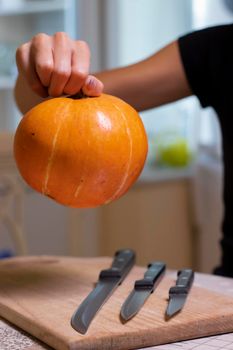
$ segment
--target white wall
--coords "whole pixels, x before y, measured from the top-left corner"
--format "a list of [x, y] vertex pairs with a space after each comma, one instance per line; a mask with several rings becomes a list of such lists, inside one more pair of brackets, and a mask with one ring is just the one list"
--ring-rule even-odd
[[221, 24], [232, 23], [233, 19], [233, 12], [230, 11], [227, 5], [229, 1], [221, 0], [192, 0], [193, 20], [193, 29], [200, 29], [208, 26], [212, 26]]
[[135, 62], [148, 56], [178, 37], [191, 29], [191, 11], [188, 0], [140, 0], [118, 0], [119, 6], [119, 41], [119, 65], [123, 65]]

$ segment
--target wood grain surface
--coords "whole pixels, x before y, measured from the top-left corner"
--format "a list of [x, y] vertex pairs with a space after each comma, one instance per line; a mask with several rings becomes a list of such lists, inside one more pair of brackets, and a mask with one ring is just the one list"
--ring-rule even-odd
[[122, 325], [119, 316], [121, 306], [133, 286], [135, 280], [142, 278], [146, 268], [134, 267], [124, 282], [114, 293], [98, 313], [92, 322], [88, 331], [85, 335], [78, 334], [70, 325], [70, 319], [75, 309], [92, 289], [98, 278], [99, 271], [110, 266], [111, 258], [89, 258], [45, 257], [25, 257], [9, 259], [0, 262], [0, 315], [24, 330], [58, 350], [118, 349], [122, 350], [167, 343], [176, 341], [229, 332], [233, 331], [233, 298], [211, 292], [205, 289], [195, 287], [195, 282], [184, 308], [180, 314], [168, 321], [164, 320], [164, 314], [167, 304], [168, 290], [175, 281], [165, 276], [160, 284], [137, 315], [132, 320]]

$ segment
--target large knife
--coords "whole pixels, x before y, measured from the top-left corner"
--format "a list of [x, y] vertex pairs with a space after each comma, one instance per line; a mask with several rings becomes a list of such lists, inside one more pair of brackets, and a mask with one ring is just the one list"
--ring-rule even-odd
[[194, 272], [190, 269], [183, 269], [178, 272], [177, 280], [176, 282], [176, 286], [171, 287], [169, 291], [169, 301], [166, 312], [166, 317], [170, 318], [182, 309], [184, 305], [194, 280]]
[[153, 292], [155, 288], [158, 284], [163, 276], [165, 272], [166, 266], [163, 262], [154, 262], [149, 264], [147, 270], [144, 275], [144, 278], [135, 282], [134, 288], [129, 295], [122, 306], [121, 311], [121, 317], [125, 322], [131, 318], [136, 315], [152, 292]]
[[74, 313], [71, 319], [71, 324], [74, 329], [83, 334], [85, 334], [92, 320], [97, 312], [101, 307], [104, 303], [110, 296], [116, 288], [124, 279], [133, 266], [135, 262], [135, 253], [129, 249], [121, 250], [116, 252], [113, 262], [110, 268], [100, 272], [98, 282], [95, 287], [81, 304], [78, 308]]

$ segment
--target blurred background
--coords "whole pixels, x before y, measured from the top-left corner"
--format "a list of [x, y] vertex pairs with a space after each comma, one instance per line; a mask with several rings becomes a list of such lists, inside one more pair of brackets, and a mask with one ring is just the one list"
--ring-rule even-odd
[[[92, 72], [133, 63], [153, 53], [171, 41], [188, 32], [204, 27], [233, 22], [233, 8], [231, 0], [43, 0], [0, 0], [0, 257], [27, 254], [52, 254], [82, 256], [112, 255], [116, 249], [127, 247], [135, 249], [138, 264], [145, 264], [153, 260], [164, 260], [170, 268], [192, 267], [198, 271], [211, 272], [220, 259], [219, 241], [221, 237], [222, 203], [222, 177], [221, 138], [216, 116], [212, 108], [202, 109], [196, 97], [192, 97], [158, 108], [141, 113], [149, 139], [149, 153], [145, 168], [138, 181], [128, 193], [118, 201], [96, 209], [72, 209], [61, 206], [28, 188], [21, 180], [16, 169], [12, 152], [12, 143], [14, 132], [21, 117], [14, 103], [13, 89], [16, 76], [15, 49], [38, 32], [52, 34], [58, 31], [65, 31], [73, 38], [85, 39], [90, 46], [92, 54]], [[142, 89], [142, 94], [148, 93]]]

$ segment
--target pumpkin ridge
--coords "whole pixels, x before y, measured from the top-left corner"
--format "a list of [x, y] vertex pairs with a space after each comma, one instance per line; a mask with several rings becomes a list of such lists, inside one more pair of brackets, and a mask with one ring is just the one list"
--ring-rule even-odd
[[127, 163], [127, 165], [125, 173], [121, 182], [118, 188], [111, 198], [110, 198], [103, 204], [107, 204], [113, 200], [118, 196], [125, 184], [127, 180], [132, 159], [132, 152], [133, 148], [131, 135], [130, 130], [130, 129], [128, 126], [127, 119], [126, 119], [124, 114], [117, 105], [116, 106], [114, 102], [112, 102], [112, 104], [120, 113], [125, 123], [126, 132], [128, 137], [130, 146], [129, 159]]
[[[79, 193], [80, 193], [81, 189], [83, 186], [85, 182], [83, 179], [85, 178], [86, 168], [86, 166], [88, 162], [88, 153], [87, 151], [85, 160], [84, 164], [83, 171], [82, 171], [80, 179], [76, 189], [74, 192], [74, 197], [77, 198]], [[88, 139], [87, 145], [89, 146], [90, 141]], [[75, 116], [76, 114], [78, 118], [77, 108], [75, 114]], [[85, 108], [87, 108], [86, 105]], [[78, 111], [80, 111], [79, 109]]]
[[[46, 168], [44, 181], [42, 187], [42, 194], [47, 194], [47, 187], [51, 170], [53, 161], [54, 159], [56, 146], [59, 133], [62, 125], [64, 121], [64, 114], [66, 117], [66, 111], [69, 107], [69, 105], [68, 104], [65, 108], [61, 108], [61, 117], [62, 115], [60, 122], [59, 122], [53, 139], [51, 152], [49, 157], [47, 166]], [[61, 106], [64, 107], [63, 105]]]

